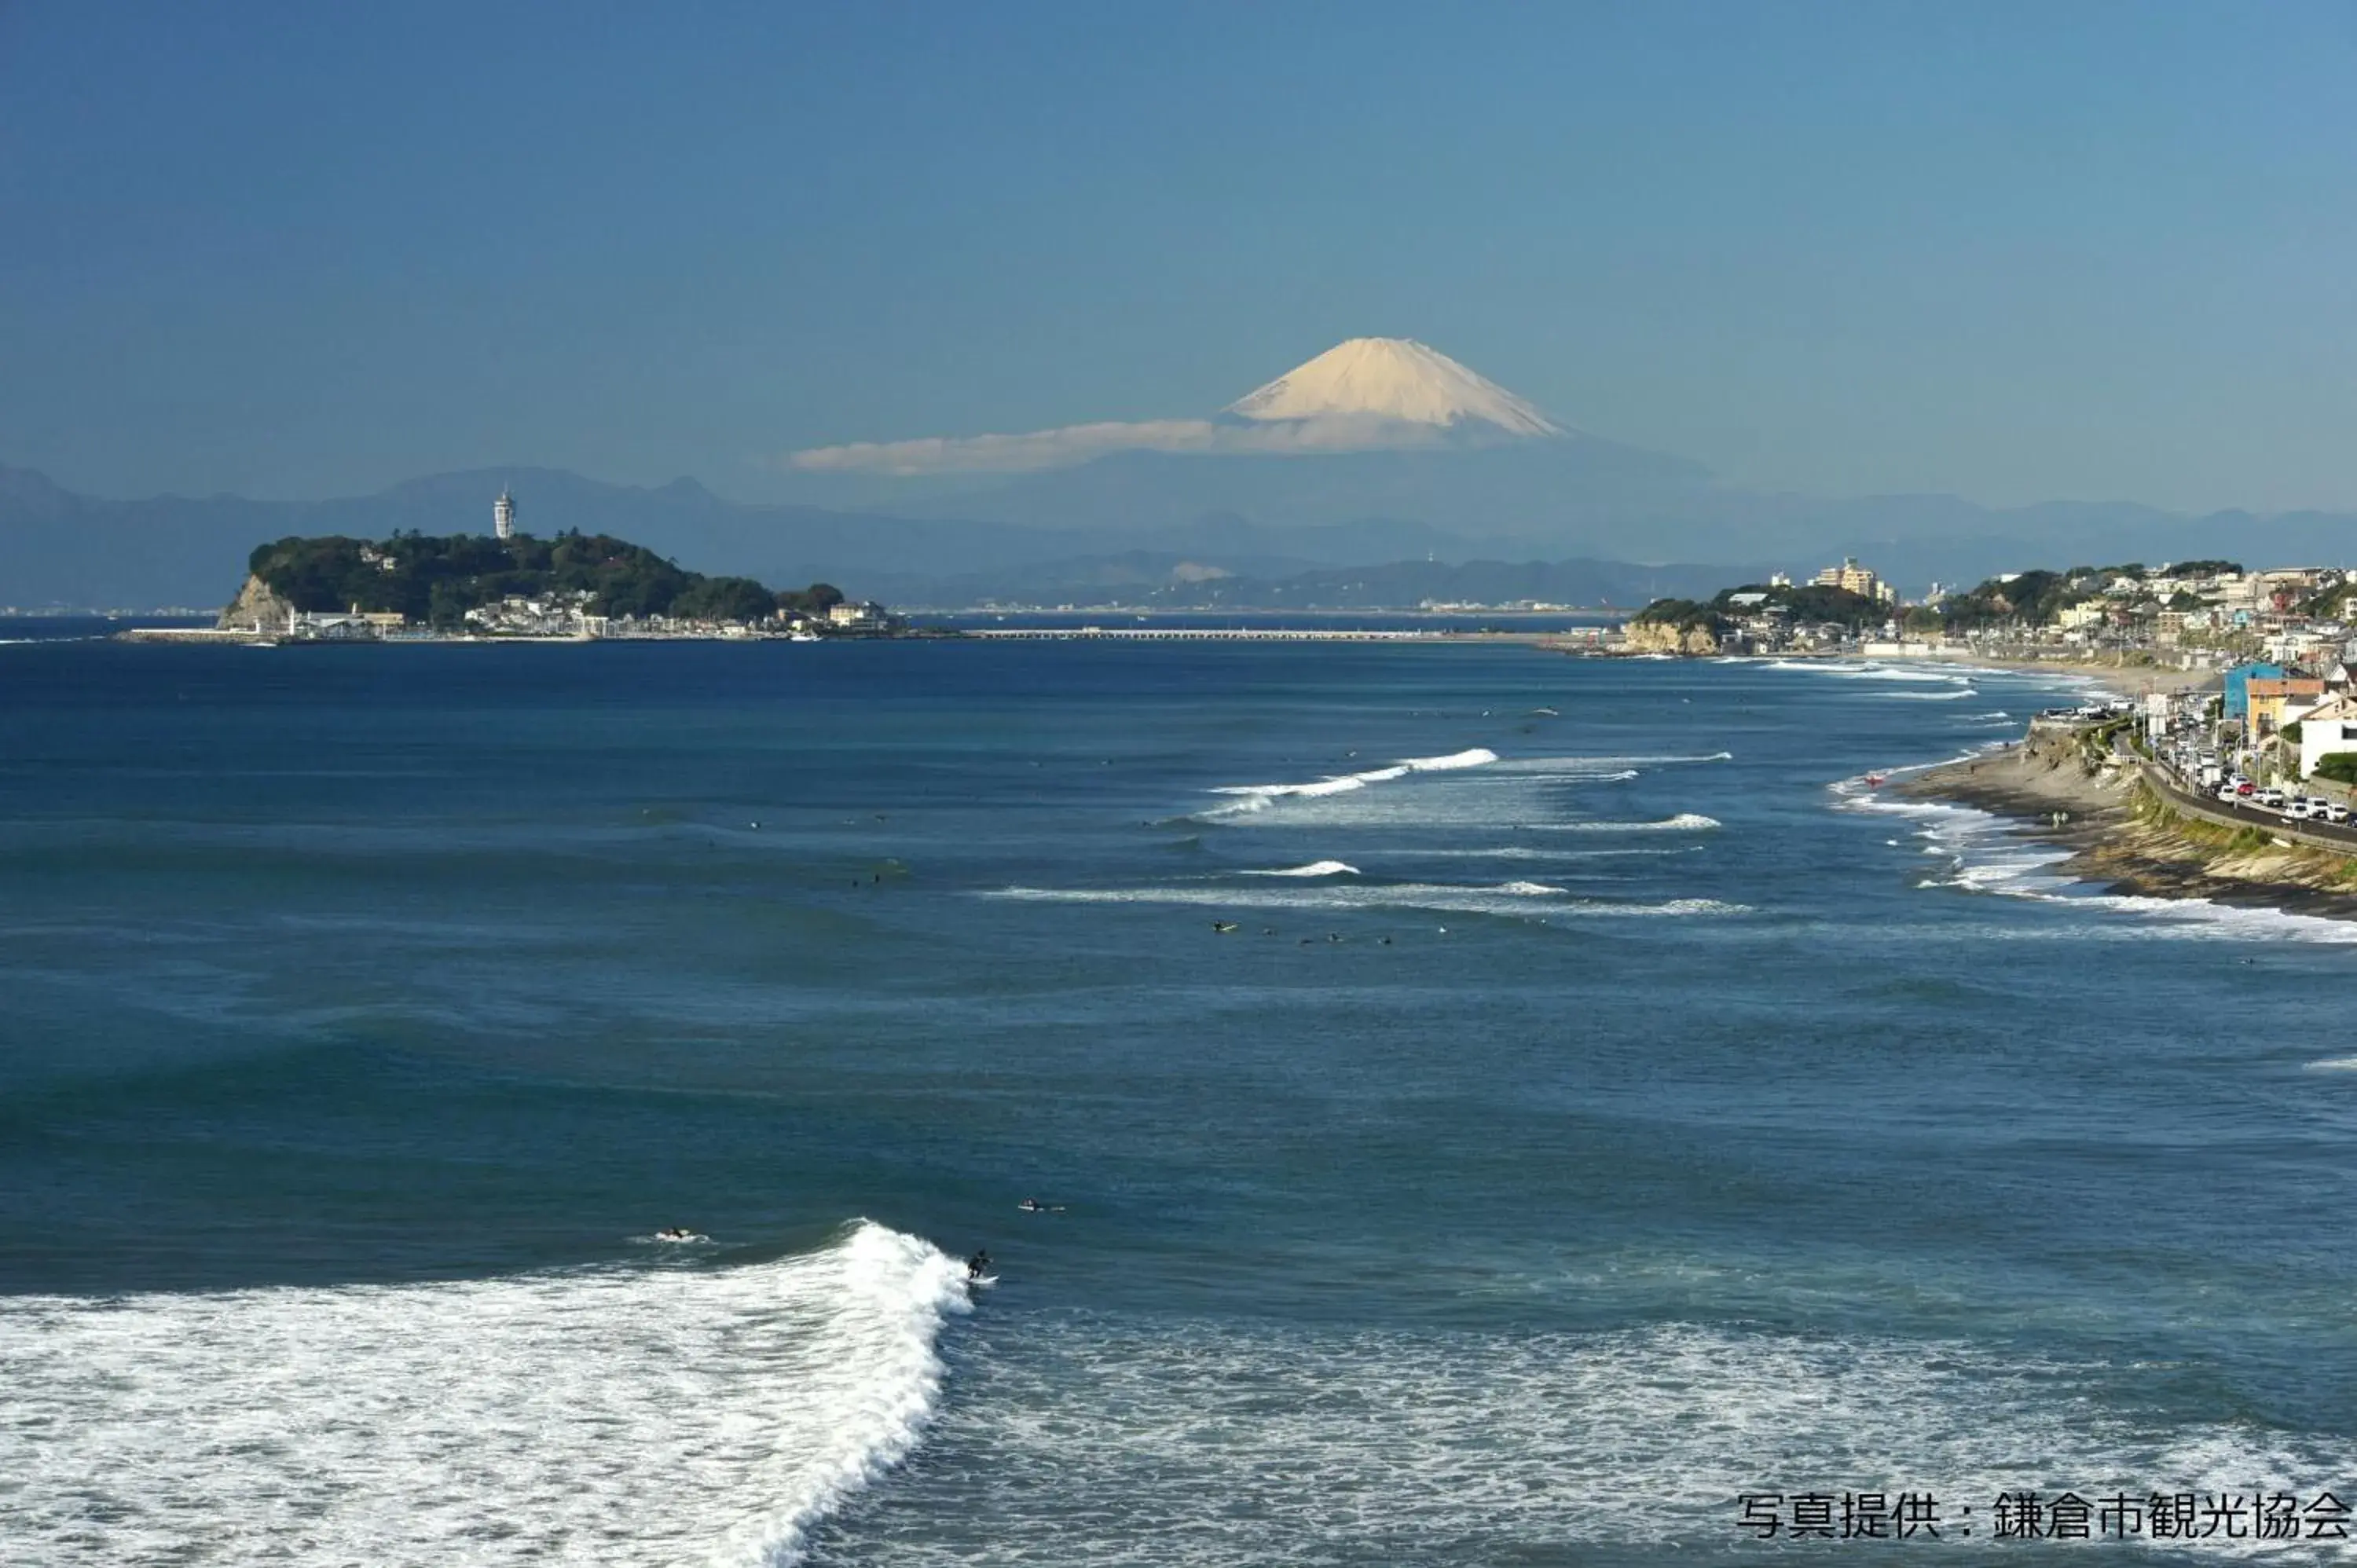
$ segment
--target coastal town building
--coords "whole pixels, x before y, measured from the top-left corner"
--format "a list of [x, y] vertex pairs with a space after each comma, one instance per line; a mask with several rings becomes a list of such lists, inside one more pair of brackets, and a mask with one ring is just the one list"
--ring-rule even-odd
[[2296, 722], [2297, 714], [2322, 700], [2325, 687], [2320, 678], [2287, 674], [2277, 678], [2253, 678], [2246, 682], [2247, 734], [2253, 739], [2265, 739], [2277, 733], [2287, 722]]
[[1813, 579], [1813, 585], [1833, 587], [1886, 603], [1893, 603], [1896, 599], [1895, 587], [1881, 579], [1872, 569], [1862, 566], [1852, 558], [1846, 558], [1840, 564], [1824, 568]]
[[2231, 722], [2247, 721], [2249, 710], [2249, 683], [2253, 679], [2266, 680], [2280, 679], [2286, 672], [2279, 664], [2253, 662], [2238, 665], [2227, 670], [2222, 676], [2222, 717]]
[[515, 505], [511, 493], [503, 488], [494, 505], [494, 519], [495, 537], [502, 542], [513, 538]]
[[826, 618], [829, 625], [840, 630], [881, 630], [889, 628], [890, 618], [884, 607], [877, 603], [845, 600], [829, 607]]
[[2303, 779], [2313, 776], [2324, 757], [2342, 753], [2357, 753], [2357, 699], [2339, 695], [2329, 698], [2301, 717], [2298, 756], [2298, 773]]

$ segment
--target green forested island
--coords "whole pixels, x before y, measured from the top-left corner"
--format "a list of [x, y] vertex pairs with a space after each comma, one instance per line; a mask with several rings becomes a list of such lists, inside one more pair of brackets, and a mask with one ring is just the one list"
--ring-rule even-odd
[[1731, 626], [1745, 615], [1770, 611], [1797, 621], [1833, 624], [1855, 630], [1879, 624], [1891, 614], [1889, 607], [1870, 597], [1835, 586], [1814, 584], [1754, 584], [1724, 590], [1707, 602], [1669, 598], [1654, 600], [1634, 617], [1631, 624], [1670, 627], [1681, 630], [1702, 628], [1717, 631]]
[[255, 548], [248, 562], [253, 576], [296, 611], [323, 614], [350, 610], [398, 613], [414, 623], [449, 630], [464, 624], [468, 612], [500, 605], [512, 596], [568, 599], [590, 616], [752, 623], [778, 615], [823, 617], [845, 596], [825, 583], [776, 592], [748, 577], [707, 575], [683, 569], [648, 548], [607, 535], [569, 532], [546, 539], [520, 534], [505, 540], [474, 533], [437, 537], [410, 532], [377, 542], [339, 536], [285, 538]]

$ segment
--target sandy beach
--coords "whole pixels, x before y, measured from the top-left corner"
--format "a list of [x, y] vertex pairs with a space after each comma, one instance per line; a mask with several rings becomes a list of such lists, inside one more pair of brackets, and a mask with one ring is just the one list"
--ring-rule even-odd
[[2179, 693], [2219, 684], [2219, 671], [2207, 669], [2185, 669], [2096, 660], [2021, 660], [1962, 656], [1946, 659], [1947, 663], [2008, 672], [2086, 678], [2109, 690], [2136, 694], [2150, 692]]

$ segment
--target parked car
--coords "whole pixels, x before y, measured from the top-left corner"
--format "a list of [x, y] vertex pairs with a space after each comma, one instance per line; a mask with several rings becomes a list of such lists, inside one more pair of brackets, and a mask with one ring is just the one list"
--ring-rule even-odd
[[2283, 791], [2272, 787], [2256, 790], [2254, 796], [2255, 802], [2263, 807], [2280, 811], [2287, 805], [2287, 797]]
[[2352, 814], [2350, 806], [2341, 801], [2331, 801], [2327, 804], [2324, 814], [2327, 821], [2336, 824], [2342, 824], [2350, 822]]
[[2233, 783], [2232, 787], [2236, 796], [2248, 797], [2255, 793], [2256, 787], [2253, 781], [2246, 779], [2242, 779]]
[[2286, 817], [2296, 820], [2307, 820], [2310, 815], [2310, 802], [2306, 796], [2293, 796], [2287, 800], [2283, 808]]

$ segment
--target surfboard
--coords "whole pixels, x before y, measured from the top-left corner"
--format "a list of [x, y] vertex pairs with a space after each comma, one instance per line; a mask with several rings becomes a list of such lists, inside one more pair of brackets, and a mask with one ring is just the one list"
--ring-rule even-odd
[[987, 1288], [998, 1283], [998, 1277], [996, 1273], [978, 1276], [969, 1276], [967, 1282], [970, 1286], [976, 1288]]

